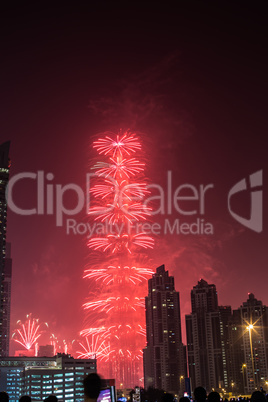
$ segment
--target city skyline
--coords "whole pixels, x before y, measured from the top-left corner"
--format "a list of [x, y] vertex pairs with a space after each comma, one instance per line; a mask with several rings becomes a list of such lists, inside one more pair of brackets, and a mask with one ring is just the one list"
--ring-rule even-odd
[[[193, 390], [198, 384], [204, 386], [208, 392], [215, 389], [224, 394], [250, 394], [261, 387], [266, 388], [268, 381], [268, 341], [268, 308], [251, 293], [238, 309], [232, 311], [231, 306], [218, 306], [216, 286], [208, 283], [202, 279], [192, 289], [191, 293], [192, 313], [185, 317], [187, 328], [187, 345], [182, 344], [179, 294], [176, 290], [174, 280], [163, 265], [156, 269], [156, 273], [148, 281], [148, 295], [145, 300], [146, 308], [146, 323], [147, 345], [144, 351], [144, 372], [146, 389], [151, 386], [175, 394], [183, 395], [183, 392]], [[55, 347], [43, 346], [41, 342], [38, 348], [38, 357], [42, 357], [44, 352], [52, 358], [56, 353]], [[10, 357], [21, 362], [34, 356], [20, 350], [20, 357]], [[72, 349], [66, 357], [78, 358]], [[123, 384], [116, 382], [118, 390], [124, 388]], [[10, 358], [3, 358], [1, 364], [5, 367], [5, 362]], [[90, 355], [84, 355], [80, 358], [90, 359]], [[186, 367], [186, 359], [188, 362], [189, 374]], [[33, 353], [37, 348], [32, 348]]]
[[[205, 220], [213, 224], [214, 233], [206, 235], [161, 234], [156, 236], [156, 245], [151, 264], [152, 270], [164, 263], [176, 282], [180, 296], [182, 317], [191, 311], [190, 292], [193, 285], [201, 278], [217, 285], [220, 305], [231, 305], [233, 309], [238, 308], [248, 293], [252, 293], [267, 306], [267, 213], [263, 218], [263, 232], [257, 233], [236, 221], [228, 210], [228, 193], [235, 184], [254, 173], [262, 171], [264, 183], [266, 179], [265, 116], [265, 93], [266, 74], [263, 57], [263, 17], [257, 13], [252, 21], [250, 8], [238, 9], [235, 5], [222, 7], [219, 17], [217, 6], [196, 6], [196, 14], [185, 5], [177, 15], [164, 7], [165, 13], [156, 5], [151, 19], [151, 10], [134, 8], [129, 16], [124, 9], [110, 8], [106, 11], [96, 4], [91, 11], [75, 9], [74, 14], [68, 8], [55, 19], [50, 11], [40, 15], [37, 9], [6, 9], [6, 35], [3, 74], [5, 78], [3, 89], [4, 104], [1, 125], [1, 143], [11, 139], [10, 155], [12, 159], [10, 178], [24, 172], [44, 171], [45, 185], [74, 183], [84, 189], [89, 166], [90, 148], [99, 132], [131, 128], [143, 141], [146, 155], [147, 175], [152, 183], [167, 188], [168, 172], [172, 172], [173, 190], [186, 183], [190, 184], [200, 192], [200, 185], [214, 185], [205, 194]], [[66, 234], [66, 226], [57, 227], [54, 215], [20, 215], [8, 210], [7, 238], [12, 245], [13, 272], [12, 287], [12, 326], [30, 312], [45, 322], [50, 321], [51, 330], [71, 341], [79, 331], [84, 318], [80, 307], [88, 295], [88, 286], [82, 278], [87, 259], [86, 235]], [[14, 185], [14, 199], [21, 208], [33, 208], [36, 204], [36, 181], [26, 179]], [[249, 196], [241, 194], [231, 207], [240, 215], [249, 218], [250, 201]], [[157, 214], [152, 221], [163, 225], [165, 218], [183, 219], [173, 206], [172, 214]], [[88, 222], [83, 209], [75, 218], [81, 223]], [[114, 30], [108, 10], [120, 27], [118, 32]], [[104, 30], [101, 35], [98, 21], [105, 19]], [[75, 198], [66, 198], [67, 206], [75, 205]], [[184, 344], [186, 339], [184, 320], [182, 320]], [[194, 203], [186, 206], [190, 210], [198, 205]], [[139, 33], [136, 28], [136, 20], [140, 20]], [[185, 217], [185, 222], [192, 222], [191, 217]], [[229, 22], [227, 36], [225, 20]], [[49, 172], [55, 177], [47, 179]], [[49, 30], [46, 18], [51, 22]]]
[[[85, 349], [77, 343], [85, 340], [90, 329], [85, 330], [82, 338], [77, 332], [77, 339], [73, 348], [70, 341], [69, 346], [65, 340], [57, 339], [57, 333], [53, 335], [48, 323], [42, 322], [28, 314], [24, 317], [24, 321], [20, 321], [16, 323], [16, 332], [20, 331], [23, 335], [24, 332], [23, 327], [24, 325], [27, 335], [26, 339], [18, 333], [13, 340], [14, 332], [11, 338], [11, 349], [17, 341], [19, 349], [16, 349], [16, 357], [25, 354], [25, 356], [37, 356], [39, 352], [39, 347], [53, 346], [54, 353], [69, 353], [75, 357], [87, 358], [95, 353], [90, 352], [91, 344], [85, 345]], [[236, 327], [241, 327], [236, 336], [242, 339], [244, 335], [246, 327], [250, 324], [258, 322], [260, 316], [255, 320], [253, 316], [247, 319], [241, 318], [241, 311], [245, 308], [250, 300], [253, 300], [253, 306], [257, 305], [263, 307], [264, 316], [262, 321], [265, 323], [268, 319], [266, 316], [265, 303], [261, 300], [256, 299], [254, 293], [249, 293], [240, 302], [239, 306], [221, 305], [218, 301], [219, 294], [216, 290], [217, 284], [209, 284], [201, 277], [197, 284], [192, 283], [192, 289], [189, 296], [189, 300], [193, 302], [193, 290], [200, 287], [200, 289], [208, 287], [214, 289], [216, 303], [209, 313], [213, 313], [217, 312], [216, 319], [220, 318], [223, 326]], [[184, 324], [187, 328], [187, 323], [193, 311], [193, 306], [188, 314], [181, 314], [180, 301], [179, 304], [179, 326], [181, 329]], [[155, 280], [156, 277], [165, 265], [156, 267], [152, 277], [148, 277], [148, 285], [150, 289], [149, 281]], [[230, 341], [237, 343], [237, 338], [232, 338], [227, 329], [227, 333], [222, 336], [226, 337], [230, 337]], [[183, 344], [187, 346], [187, 338], [183, 339], [179, 331], [179, 339]], [[27, 331], [28, 325], [29, 324], [31, 329], [30, 333], [35, 335], [31, 338]], [[105, 354], [105, 347], [101, 348], [99, 357], [102, 358], [102, 349]], [[174, 292], [179, 295], [180, 293], [178, 287], [174, 288]], [[27, 346], [28, 339], [31, 340], [31, 346]], [[36, 348], [35, 345], [40, 336], [41, 337]], [[173, 287], [174, 285], [174, 279], [172, 275], [170, 280], [173, 280]], [[241, 381], [239, 374], [237, 382]], [[223, 377], [226, 375], [224, 371], [222, 373]], [[222, 383], [224, 387], [224, 379], [222, 378]], [[224, 366], [226, 370], [226, 361]], [[146, 316], [146, 308], [144, 312]], [[166, 274], [169, 273], [167, 269]], [[265, 336], [268, 338], [268, 334]]]
[[196, 387], [201, 386], [205, 388], [207, 392], [216, 391], [223, 395], [250, 395], [256, 390], [266, 390], [268, 382], [268, 308], [250, 292], [246, 301], [237, 309], [232, 310], [231, 306], [218, 306], [218, 297], [215, 284], [209, 284], [201, 278], [191, 291], [191, 314], [185, 315], [187, 338], [187, 346], [181, 344], [181, 324], [179, 294], [175, 289], [174, 279], [163, 266], [156, 268], [156, 272], [148, 282], [148, 295], [145, 300], [146, 308], [146, 327], [147, 343], [144, 352], [144, 371], [145, 389], [151, 387], [164, 390], [176, 395], [183, 395], [186, 390], [190, 396]]

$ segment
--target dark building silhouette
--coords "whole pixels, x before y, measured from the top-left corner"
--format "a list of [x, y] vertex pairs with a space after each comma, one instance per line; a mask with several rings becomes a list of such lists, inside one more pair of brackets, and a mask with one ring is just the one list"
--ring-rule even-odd
[[54, 350], [54, 346], [52, 345], [39, 345], [38, 350], [38, 357], [53, 357], [55, 355]]
[[232, 311], [231, 306], [219, 306], [220, 322], [221, 344], [222, 353], [223, 369], [223, 382], [224, 388], [228, 388], [229, 384], [233, 383], [232, 379], [230, 382], [231, 363], [230, 365], [231, 358], [229, 331], [229, 324], [232, 317]]
[[4, 270], [4, 276], [2, 284], [2, 309], [3, 307], [2, 314], [2, 349], [3, 353], [2, 356], [9, 356], [10, 329], [10, 320], [11, 298], [11, 288], [12, 270], [11, 247], [11, 243], [6, 243], [6, 252]]
[[237, 373], [234, 379], [234, 386], [240, 388], [244, 387], [247, 394], [251, 394], [254, 390], [262, 388], [267, 389], [268, 369], [267, 361], [268, 353], [268, 309], [262, 302], [256, 299], [254, 295], [250, 293], [247, 301], [242, 304], [239, 309], [233, 311], [233, 316], [230, 328], [232, 347], [233, 369]]
[[186, 325], [189, 375], [191, 380], [192, 389], [198, 386], [203, 386], [209, 392], [212, 388], [217, 389], [224, 386], [223, 351], [223, 343], [224, 334], [221, 330], [222, 325], [219, 311], [217, 294], [215, 285], [207, 283], [205, 280], [201, 279], [196, 286], [194, 286], [191, 292], [191, 297], [192, 313], [186, 316]]
[[246, 366], [244, 357], [243, 344], [243, 332], [241, 324], [241, 314], [239, 310], [234, 310], [230, 319], [228, 331], [229, 333], [230, 362], [229, 363], [229, 389], [231, 388], [231, 384], [233, 383], [234, 391], [246, 394]]
[[180, 383], [184, 383], [179, 379], [186, 376], [186, 350], [182, 343], [181, 332], [180, 302], [179, 297], [179, 292], [175, 291], [174, 284], [174, 277], [170, 276], [164, 265], [157, 268], [156, 272], [148, 282], [148, 295], [145, 299], [146, 311], [146, 323], [147, 345], [144, 351], [144, 374], [145, 388], [152, 387], [176, 394], [179, 394]]
[[0, 310], [0, 356], [8, 356], [9, 352], [9, 341], [10, 307], [10, 292], [11, 270], [11, 263], [10, 256], [6, 257], [6, 237], [7, 215], [7, 211], [6, 190], [9, 178], [9, 170], [10, 166], [9, 153], [10, 142], [5, 142], [0, 147], [0, 291], [1, 295]]

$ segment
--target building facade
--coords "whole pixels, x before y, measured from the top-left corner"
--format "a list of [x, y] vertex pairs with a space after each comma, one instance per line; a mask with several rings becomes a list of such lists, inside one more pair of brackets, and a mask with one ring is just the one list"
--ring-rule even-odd
[[232, 391], [237, 392], [242, 394], [246, 394], [246, 376], [243, 346], [243, 332], [241, 324], [241, 315], [239, 310], [234, 310], [231, 317], [229, 322], [229, 326], [228, 330], [229, 334], [230, 359], [229, 366], [229, 391], [234, 383]]
[[9, 152], [10, 142], [4, 142], [0, 147], [0, 297], [0, 356], [9, 356], [9, 341], [10, 307], [10, 287], [9, 287], [11, 279], [11, 260], [6, 264], [7, 259], [6, 252], [6, 237], [7, 215], [7, 208], [6, 191], [9, 178], [9, 171], [10, 165]]
[[220, 317], [217, 294], [215, 285], [209, 284], [205, 281], [201, 279], [196, 286], [194, 286], [191, 292], [191, 302], [192, 310], [191, 314], [186, 315], [186, 328], [187, 340], [188, 362], [189, 376], [191, 380], [192, 389], [198, 386], [203, 386], [208, 392], [213, 389], [218, 389], [224, 386], [223, 351], [223, 342], [224, 334], [221, 330], [222, 325]]
[[219, 306], [220, 323], [221, 345], [222, 352], [223, 370], [223, 384], [224, 388], [228, 388], [230, 381], [230, 373], [232, 369], [230, 362], [231, 358], [230, 342], [229, 333], [229, 329], [230, 321], [232, 317], [232, 311], [231, 306]]
[[241, 340], [240, 347], [243, 352], [243, 360], [238, 361], [240, 372], [242, 371], [243, 380], [245, 387], [245, 392], [250, 395], [255, 389], [260, 389], [260, 387], [267, 388], [268, 372], [267, 360], [268, 354], [268, 312], [267, 307], [263, 305], [262, 301], [257, 300], [251, 292], [247, 300], [238, 310], [234, 312], [240, 322], [237, 327], [240, 328]]
[[58, 399], [70, 402], [80, 402], [84, 401], [83, 380], [86, 375], [92, 372], [96, 372], [96, 359], [74, 359], [69, 355], [59, 354], [55, 357], [48, 357], [44, 358], [38, 357], [16, 357], [2, 358], [0, 362], [0, 390], [4, 390], [8, 392], [10, 398], [10, 402], [17, 402], [22, 395], [29, 395], [33, 401], [38, 401], [43, 400], [48, 396], [52, 394], [56, 395]]
[[186, 377], [186, 369], [185, 348], [183, 347], [181, 335], [181, 326], [180, 305], [179, 292], [175, 291], [174, 282], [174, 277], [170, 276], [164, 265], [157, 268], [156, 272], [148, 282], [148, 295], [145, 299], [146, 313], [146, 323], [147, 345], [144, 351], [144, 374], [145, 388], [152, 387], [176, 394], [180, 392], [180, 379]]
[[37, 352], [38, 357], [53, 357], [55, 355], [54, 350], [54, 346], [52, 345], [39, 345], [38, 348], [38, 354]]
[[4, 268], [4, 276], [2, 284], [2, 352], [3, 350], [2, 356], [9, 356], [10, 331], [10, 321], [11, 299], [11, 290], [12, 270], [11, 247], [11, 243], [6, 243], [6, 252]]

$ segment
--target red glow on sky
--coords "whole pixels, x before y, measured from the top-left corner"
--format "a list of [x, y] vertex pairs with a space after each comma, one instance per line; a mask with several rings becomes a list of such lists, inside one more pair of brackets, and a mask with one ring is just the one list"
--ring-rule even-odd
[[[191, 312], [190, 291], [200, 278], [216, 285], [220, 303], [237, 308], [246, 300], [248, 290], [267, 305], [267, 214], [264, 214], [264, 231], [259, 235], [239, 225], [227, 211], [227, 193], [236, 182], [261, 169], [267, 170], [267, 151], [265, 134], [267, 130], [267, 74], [265, 54], [267, 22], [261, 8], [244, 4], [243, 8], [234, 2], [222, 5], [197, 3], [195, 9], [185, 2], [175, 9], [163, 3], [153, 6], [136, 2], [132, 9], [114, 7], [114, 3], [88, 2], [81, 7], [43, 6], [14, 6], [6, 2], [3, 19], [2, 65], [3, 69], [1, 135], [2, 142], [11, 140], [10, 156], [12, 161], [10, 178], [24, 172], [52, 174], [54, 179], [45, 181], [45, 187], [56, 191], [56, 184], [75, 183], [85, 190], [85, 175], [96, 170], [88, 170], [88, 144], [92, 146], [94, 134], [110, 128], [131, 127], [144, 133], [139, 138], [131, 134], [105, 132], [93, 145], [99, 162], [117, 161], [117, 154], [121, 149], [122, 159], [133, 158], [140, 161], [150, 181], [166, 189], [168, 174], [171, 170], [174, 189], [187, 182], [198, 186], [213, 183], [215, 187], [206, 204], [205, 218], [215, 226], [215, 235], [160, 235], [154, 238], [156, 244], [152, 251], [133, 244], [132, 233], [128, 242], [123, 239], [114, 247], [114, 239], [104, 244], [110, 248], [88, 249], [83, 235], [66, 232], [66, 227], [56, 228], [54, 215], [20, 215], [8, 210], [7, 239], [11, 244], [12, 267], [11, 334], [18, 328], [17, 322], [30, 311], [43, 322], [47, 321], [56, 339], [44, 342], [41, 336], [37, 341], [40, 346], [53, 342], [56, 350], [73, 352], [81, 349], [76, 345], [72, 350], [72, 340], [77, 338], [82, 327], [95, 333], [104, 326], [114, 331], [111, 313], [99, 312], [99, 322], [95, 323], [96, 311], [83, 321], [86, 312], [80, 308], [83, 303], [112, 296], [110, 289], [118, 286], [117, 281], [135, 280], [135, 290], [142, 298], [146, 293], [127, 268], [123, 277], [114, 278], [108, 267], [144, 267], [151, 265], [142, 258], [136, 261], [137, 252], [151, 253], [154, 268], [164, 263], [175, 280], [176, 290], [180, 291], [182, 324], [185, 344], [185, 315]], [[101, 176], [89, 195], [96, 200], [94, 207], [115, 203], [118, 186], [126, 186], [130, 181], [127, 177], [114, 186], [112, 181]], [[37, 188], [35, 180], [21, 180], [15, 187], [14, 198], [18, 206], [27, 209], [37, 207]], [[125, 195], [141, 203], [147, 188], [141, 173], [131, 177], [132, 187], [126, 188]], [[250, 215], [250, 193], [245, 191], [245, 198], [238, 200], [241, 216]], [[162, 224], [165, 218], [180, 218], [172, 206], [172, 215], [168, 215], [165, 190], [165, 214], [153, 220]], [[90, 277], [82, 279], [88, 269], [96, 269], [103, 278]], [[21, 345], [11, 339], [10, 355], [18, 348], [28, 351]], [[84, 211], [74, 217], [79, 225], [84, 219]], [[141, 330], [136, 324], [140, 319], [129, 324], [136, 333]], [[124, 261], [117, 261], [120, 251], [125, 255]], [[144, 223], [148, 224], [149, 216], [145, 215]], [[264, 190], [264, 206], [268, 196]], [[141, 308], [139, 316], [143, 319], [144, 312]], [[85, 259], [88, 265], [84, 273]]]

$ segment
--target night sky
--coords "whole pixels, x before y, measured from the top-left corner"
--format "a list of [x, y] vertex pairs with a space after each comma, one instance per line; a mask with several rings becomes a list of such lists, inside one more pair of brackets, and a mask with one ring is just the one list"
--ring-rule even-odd
[[[11, 140], [11, 177], [19, 173], [43, 171], [54, 175], [53, 184], [75, 183], [85, 189], [86, 175], [92, 163], [92, 143], [98, 132], [130, 128], [138, 132], [144, 149], [147, 176], [150, 182], [166, 186], [167, 171], [172, 171], [174, 188], [187, 182], [195, 186], [213, 184], [214, 188], [206, 194], [204, 219], [214, 225], [214, 235], [159, 235], [156, 239], [157, 246], [149, 256], [154, 268], [164, 263], [175, 279], [176, 288], [181, 294], [182, 323], [185, 313], [190, 313], [190, 290], [201, 277], [217, 286], [219, 302], [236, 308], [247, 299], [248, 292], [253, 292], [257, 298], [268, 304], [267, 283], [267, 214], [263, 219], [263, 231], [258, 233], [246, 228], [232, 218], [227, 209], [227, 194], [234, 184], [262, 169], [265, 186], [267, 165], [267, 25], [263, 1], [250, 5], [244, 2], [190, 2], [164, 3], [91, 1], [86, 5], [61, 6], [35, 5], [8, 6], [1, 12], [1, 142]], [[91, 261], [84, 236], [66, 233], [66, 227], [56, 227], [55, 216], [40, 215], [20, 216], [9, 210], [8, 215], [7, 236], [12, 245], [13, 270], [12, 287], [12, 327], [29, 312], [50, 324], [51, 331], [68, 340], [74, 339], [83, 327], [84, 313], [81, 307], [88, 294], [88, 283], [82, 279], [85, 265]], [[33, 208], [36, 202], [36, 183], [31, 179], [15, 185], [13, 198], [20, 207]], [[250, 213], [250, 196], [245, 192], [233, 200], [233, 210], [246, 218]], [[79, 222], [87, 222], [85, 209], [74, 218]], [[162, 223], [167, 216], [155, 215], [153, 221]], [[76, 200], [66, 198], [66, 205], [73, 206]], [[174, 211], [172, 219], [182, 218]], [[193, 222], [197, 217], [188, 217], [186, 221]], [[264, 195], [264, 213], [267, 202]]]

